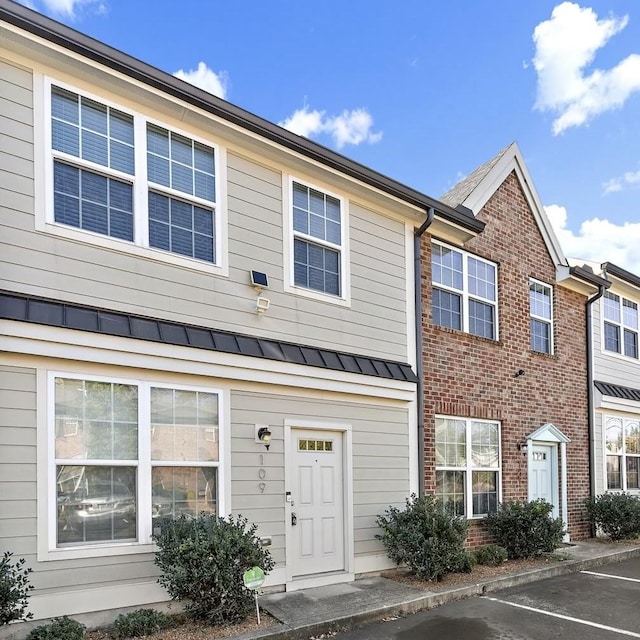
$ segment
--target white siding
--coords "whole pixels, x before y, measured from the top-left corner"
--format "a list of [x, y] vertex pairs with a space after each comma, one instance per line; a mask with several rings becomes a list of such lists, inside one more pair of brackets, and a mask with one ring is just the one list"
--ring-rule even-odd
[[[0, 365], [0, 475], [0, 547], [26, 559], [29, 566], [35, 569], [30, 579], [35, 588], [32, 594], [37, 597], [50, 590], [63, 591], [67, 589], [92, 588], [117, 583], [140, 582], [156, 579], [158, 573], [153, 564], [152, 554], [59, 561], [38, 562], [36, 556], [37, 516], [36, 483], [38, 475], [36, 469], [36, 372], [32, 369]], [[40, 472], [40, 478], [46, 472], [43, 468]]]
[[[219, 276], [196, 269], [181, 268], [159, 259], [150, 259], [35, 231], [34, 202], [33, 98], [32, 74], [0, 61], [0, 278], [0, 286], [5, 289], [194, 324], [398, 360], [407, 361], [405, 237], [404, 224], [350, 202], [351, 308], [284, 292], [282, 175], [286, 168], [270, 168], [230, 152], [227, 156], [227, 187], [229, 277]], [[265, 294], [271, 301], [270, 311], [261, 317], [255, 311], [256, 294], [249, 282], [249, 270], [267, 272], [271, 286]]]
[[[232, 436], [232, 503], [234, 512], [240, 513], [259, 524], [259, 535], [273, 536], [272, 554], [279, 564], [284, 563], [284, 521], [285, 513], [284, 454], [284, 421], [300, 419], [347, 423], [352, 425], [353, 449], [353, 487], [355, 556], [384, 551], [381, 543], [374, 538], [377, 529], [375, 518], [391, 505], [401, 506], [409, 493], [409, 466], [408, 417], [406, 408], [335, 401], [325, 401], [236, 391], [232, 393], [231, 406]], [[272, 434], [272, 443], [269, 452], [255, 442], [255, 424], [268, 424]], [[264, 494], [260, 492], [258, 472], [262, 454], [266, 473]]]

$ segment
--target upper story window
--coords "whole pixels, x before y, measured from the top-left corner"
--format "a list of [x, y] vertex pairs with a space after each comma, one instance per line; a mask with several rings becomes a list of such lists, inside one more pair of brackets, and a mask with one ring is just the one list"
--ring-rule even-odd
[[633, 358], [638, 359], [638, 304], [635, 302], [610, 292], [605, 292], [603, 299], [603, 315], [604, 323], [603, 332], [604, 350], [617, 353]]
[[534, 280], [530, 280], [529, 287], [530, 313], [530, 339], [531, 349], [538, 352], [550, 354], [553, 352], [553, 291], [551, 286], [542, 283]]
[[499, 422], [447, 417], [436, 417], [435, 425], [436, 471], [436, 494], [446, 510], [454, 515], [470, 518], [486, 515], [495, 511], [499, 502], [501, 469], [500, 464], [500, 426]]
[[603, 416], [605, 434], [607, 490], [640, 490], [640, 421], [636, 419], [625, 419], [621, 417]]
[[432, 245], [432, 266], [433, 294], [432, 312], [434, 324], [467, 332], [479, 336], [491, 339], [497, 339], [497, 268], [494, 263], [462, 251], [434, 241]]
[[51, 548], [64, 549], [123, 543], [150, 544], [154, 523], [159, 517], [183, 514], [194, 516], [203, 511], [219, 513], [219, 392], [209, 389], [176, 387], [145, 381], [96, 378], [61, 374], [51, 376], [50, 416], [52, 485], [51, 516], [55, 521], [55, 539], [50, 542]]
[[295, 287], [337, 298], [345, 299], [345, 276], [346, 264], [344, 240], [345, 236], [345, 216], [343, 199], [292, 179], [291, 185], [292, 271], [292, 283]]
[[218, 154], [215, 147], [149, 121], [141, 114], [127, 112], [59, 86], [51, 85], [50, 92], [52, 215], [52, 222], [114, 239], [215, 265], [220, 265], [220, 215], [218, 201]]

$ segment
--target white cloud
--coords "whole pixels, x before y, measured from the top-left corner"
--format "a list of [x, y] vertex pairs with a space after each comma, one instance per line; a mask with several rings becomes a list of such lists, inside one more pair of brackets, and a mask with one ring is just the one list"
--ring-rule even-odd
[[633, 223], [625, 222], [620, 226], [605, 219], [595, 218], [582, 222], [577, 234], [567, 228], [567, 212], [565, 207], [557, 205], [550, 205], [544, 207], [565, 254], [568, 256], [601, 263], [609, 261], [630, 271], [640, 275], [640, 254], [637, 249], [640, 242], [640, 223]]
[[196, 69], [185, 71], [181, 69], [172, 74], [180, 79], [184, 80], [208, 92], [221, 98], [225, 98], [228, 81], [227, 73], [223, 71], [217, 73], [207, 67], [205, 63], [200, 61]]
[[623, 30], [628, 24], [628, 15], [621, 18], [612, 17], [600, 20], [593, 9], [569, 2], [564, 2], [554, 8], [550, 19], [537, 25], [533, 34], [536, 50], [533, 62], [538, 75], [536, 110], [556, 112], [557, 117], [553, 124], [553, 131], [556, 136], [571, 127], [583, 125], [601, 113], [621, 107], [632, 93], [640, 90], [640, 54], [631, 54], [609, 70], [596, 70], [585, 76], [585, 68], [593, 62], [596, 52], [607, 44], [611, 37]]
[[297, 110], [284, 121], [279, 123], [279, 125], [298, 135], [309, 137], [319, 134], [325, 130], [324, 116], [325, 112], [316, 110], [310, 111], [306, 106], [301, 109]]
[[622, 175], [611, 179], [603, 183], [603, 195], [622, 191], [627, 187], [636, 188], [640, 187], [640, 170], [633, 172], [626, 172]]
[[99, 0], [41, 0], [48, 12], [73, 18], [77, 16], [77, 11], [86, 7], [92, 6], [96, 13], [104, 15], [107, 11], [107, 5]]
[[325, 111], [310, 110], [306, 105], [278, 124], [292, 132], [305, 137], [311, 137], [322, 134], [327, 134], [332, 138], [338, 149], [348, 144], [357, 145], [365, 142], [371, 144], [377, 143], [382, 137], [382, 132], [372, 132], [373, 119], [366, 109], [362, 108], [350, 110], [345, 110], [338, 116], [327, 116]]

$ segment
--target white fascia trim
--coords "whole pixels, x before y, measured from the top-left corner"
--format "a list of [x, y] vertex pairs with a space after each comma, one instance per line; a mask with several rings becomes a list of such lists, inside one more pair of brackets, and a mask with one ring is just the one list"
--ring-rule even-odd
[[[416, 385], [412, 383], [271, 360], [180, 346], [168, 345], [133, 339], [6, 320], [0, 322], [0, 333], [4, 350], [10, 352], [71, 360], [189, 374], [286, 386], [317, 389], [335, 392], [412, 401], [416, 393]], [[25, 327], [28, 327], [29, 336], [25, 336]]]
[[511, 172], [515, 170], [528, 203], [533, 213], [550, 255], [555, 265], [567, 265], [568, 263], [538, 195], [518, 145], [514, 141], [509, 151], [504, 154], [478, 186], [462, 204], [477, 214], [497, 190]]
[[[312, 159], [307, 156], [287, 148], [260, 135], [200, 108], [185, 102], [168, 94], [162, 93], [161, 98], [166, 101], [211, 120], [215, 124], [241, 134], [247, 139], [247, 148], [251, 147], [253, 141], [257, 141], [306, 164], [311, 172], [321, 170], [327, 174], [339, 177], [370, 192], [371, 196], [370, 202], [374, 203], [381, 198], [389, 202], [395, 203], [415, 213], [419, 219], [425, 217], [423, 209], [387, 192], [363, 182], [327, 165]], [[38, 44], [61, 55], [83, 63], [90, 67], [97, 67], [103, 72], [113, 77], [142, 89], [157, 99], [159, 94], [147, 84], [108, 67], [89, 60], [47, 40], [34, 35], [7, 23], [1, 23], [0, 28], [0, 42], [3, 30], [8, 31], [26, 40], [30, 43]], [[42, 65], [36, 64], [30, 59], [6, 50], [2, 50], [3, 56], [27, 69], [33, 69], [36, 65], [39, 69]], [[60, 67], [48, 67], [47, 74]], [[235, 151], [233, 145], [229, 145], [227, 149]]]
[[604, 410], [604, 409], [640, 415], [640, 402], [607, 396], [603, 396], [602, 400], [595, 410]]

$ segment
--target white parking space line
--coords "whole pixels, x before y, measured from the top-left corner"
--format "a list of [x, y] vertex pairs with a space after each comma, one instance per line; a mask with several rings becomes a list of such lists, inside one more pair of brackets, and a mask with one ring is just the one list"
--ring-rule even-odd
[[491, 597], [483, 596], [484, 599], [513, 607], [556, 618], [611, 632], [635, 638], [640, 638], [640, 633], [633, 632], [577, 618], [544, 610]]
[[640, 579], [632, 578], [628, 577], [609, 574], [595, 572], [584, 570], [579, 573], [586, 574], [601, 577], [633, 582], [640, 583]]

